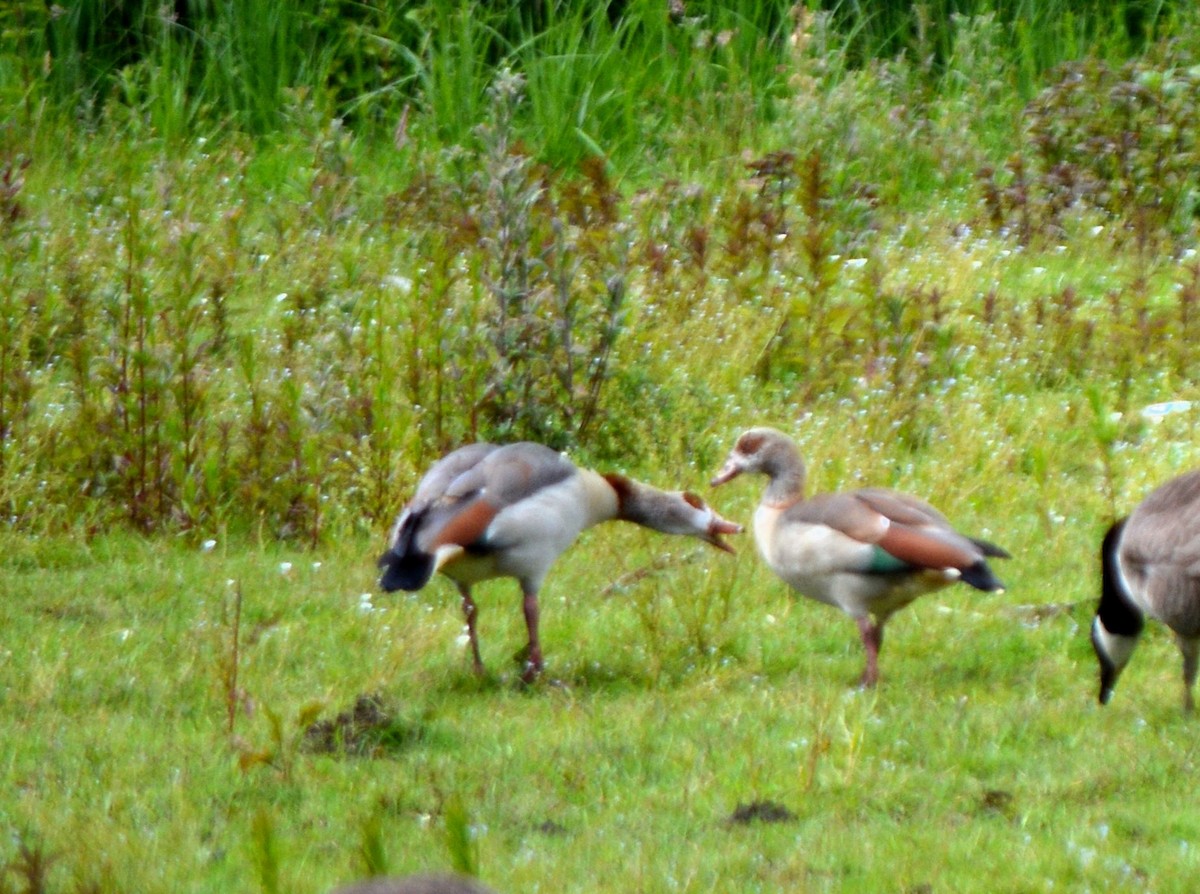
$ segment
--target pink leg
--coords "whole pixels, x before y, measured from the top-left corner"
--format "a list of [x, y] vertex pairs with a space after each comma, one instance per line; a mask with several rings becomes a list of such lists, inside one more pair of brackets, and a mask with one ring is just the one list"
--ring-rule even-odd
[[543, 662], [538, 631], [539, 625], [539, 610], [536, 589], [523, 586], [523, 608], [529, 636], [528, 652], [522, 674], [522, 680], [526, 683], [532, 683], [541, 673], [543, 669]]
[[457, 585], [462, 598], [462, 606], [468, 630], [468, 635], [473, 657], [475, 673], [481, 676], [484, 672], [484, 666], [482, 661], [477, 637], [476, 626], [477, 608], [471, 596], [469, 586], [461, 583]]
[[883, 641], [883, 629], [882, 624], [874, 624], [869, 617], [864, 616], [856, 619], [863, 645], [866, 652], [866, 666], [860, 681], [860, 686], [866, 688], [874, 687], [879, 680], [878, 657]]

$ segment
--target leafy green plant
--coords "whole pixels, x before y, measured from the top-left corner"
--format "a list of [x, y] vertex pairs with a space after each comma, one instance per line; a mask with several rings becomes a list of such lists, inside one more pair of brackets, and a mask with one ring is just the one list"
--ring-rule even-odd
[[1172, 240], [1190, 234], [1200, 184], [1195, 175], [1199, 150], [1192, 125], [1200, 99], [1200, 80], [1169, 53], [1165, 58], [1134, 61], [1117, 68], [1095, 59], [1063, 67], [1056, 82], [1027, 105], [1023, 151], [1009, 160], [1007, 180], [987, 168], [980, 173], [991, 220], [1006, 226], [1015, 218], [1022, 242], [1028, 242], [1035, 232], [1049, 239], [1070, 229], [1066, 217], [1094, 210], [1119, 226], [1144, 253], [1165, 239]]
[[30, 163], [29, 159], [9, 160], [0, 170], [0, 244], [4, 249], [3, 266], [0, 270], [0, 482], [6, 482], [8, 458], [19, 418], [23, 415], [32, 392], [31, 370], [29, 360], [30, 318], [23, 295], [22, 271], [16, 260], [23, 242], [19, 222], [24, 215], [20, 199], [24, 170]]
[[[192, 9], [193, 19], [143, 7], [110, 76], [133, 92], [105, 95], [105, 112], [74, 123], [49, 113], [27, 134], [0, 128], [9, 163], [0, 192], [5, 244], [0, 393], [4, 500], [10, 524], [30, 532], [127, 524], [147, 532], [186, 532], [194, 543], [220, 529], [319, 545], [334, 531], [374, 529], [392, 514], [420, 468], [465, 439], [531, 437], [614, 464], [653, 471], [664, 418], [681, 421], [673, 438], [693, 444], [724, 423], [730, 405], [748, 414], [788, 394], [787, 416], [835, 397], [870, 415], [870, 432], [920, 452], [944, 434], [959, 382], [991, 377], [1015, 393], [1054, 391], [1096, 377], [1128, 396], [1173, 384], [1138, 382], [1139, 362], [1190, 375], [1195, 276], [1160, 252], [1187, 250], [1191, 168], [1183, 131], [1193, 90], [1175, 44], [1157, 43], [1128, 69], [1100, 61], [1029, 106], [1031, 143], [1013, 144], [1014, 64], [996, 50], [1002, 11], [922, 24], [912, 51], [856, 67], [838, 15], [799, 10], [631, 5], [623, 15], [568, 4], [528, 17], [509, 10], [422, 8], [399, 25], [387, 10], [359, 10], [345, 21], [394, 79], [381, 111], [359, 105], [342, 120], [317, 84], [326, 61], [345, 51], [332, 10], [280, 12], [261, 35], [233, 35], [242, 13]], [[237, 115], [219, 135], [206, 124], [213, 48], [233, 72], [242, 53], [270, 46], [291, 34], [294, 83], [252, 78], [264, 99], [292, 129], [249, 140]], [[984, 210], [1000, 239], [981, 239], [963, 172], [1008, 156], [1009, 168], [983, 178]], [[1073, 144], [1092, 138], [1125, 147], [1091, 171]], [[338, 102], [364, 88], [368, 71], [339, 64]], [[1046, 166], [1059, 157], [1087, 193], [1054, 180]], [[1111, 271], [1084, 270], [1083, 253], [1113, 252]], [[435, 54], [444, 41], [472, 49], [469, 59]], [[86, 26], [73, 9], [50, 29]], [[359, 115], [389, 126], [385, 146]], [[47, 141], [52, 127], [89, 138]], [[948, 56], [937, 49], [941, 27], [951, 27]], [[370, 43], [394, 24], [393, 44]], [[219, 31], [229, 42], [194, 43]]]
[[513, 123], [523, 95], [523, 78], [503, 70], [492, 89], [493, 117], [481, 130], [485, 163], [477, 181], [468, 184], [463, 200], [479, 240], [471, 265], [479, 270], [492, 301], [482, 312], [487, 331], [485, 392], [480, 402], [487, 430], [502, 438], [527, 437], [562, 447], [584, 437], [597, 418], [613, 347], [621, 332], [627, 261], [626, 239], [613, 214], [616, 198], [601, 168], [593, 165], [583, 187], [550, 189], [539, 176], [533, 161], [517, 143]]

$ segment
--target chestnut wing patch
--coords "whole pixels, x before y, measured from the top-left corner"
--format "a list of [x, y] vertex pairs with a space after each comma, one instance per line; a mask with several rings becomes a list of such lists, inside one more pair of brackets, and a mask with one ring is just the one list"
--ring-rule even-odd
[[431, 518], [427, 536], [422, 538], [422, 548], [428, 552], [435, 552], [440, 546], [456, 545], [468, 548], [480, 545], [489, 526], [501, 509], [479, 494], [474, 500], [457, 505], [438, 523]]
[[787, 509], [787, 519], [804, 523], [824, 525], [860, 543], [875, 547], [869, 554], [869, 564], [863, 570], [872, 573], [892, 573], [923, 568], [938, 569], [955, 568], [961, 570], [971, 567], [982, 557], [971, 541], [953, 531], [939, 513], [918, 500], [881, 489], [870, 489], [863, 491], [819, 495]]
[[898, 523], [892, 523], [876, 544], [890, 555], [915, 567], [937, 569], [955, 568], [961, 571], [974, 565], [980, 558], [970, 547], [970, 542], [947, 531], [936, 529], [917, 529]]

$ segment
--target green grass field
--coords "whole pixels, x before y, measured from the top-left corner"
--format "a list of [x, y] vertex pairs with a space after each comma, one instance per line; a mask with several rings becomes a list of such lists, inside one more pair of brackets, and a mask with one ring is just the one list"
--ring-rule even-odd
[[[525, 640], [514, 586], [502, 581], [483, 588], [480, 624], [489, 679], [478, 682], [470, 671], [454, 589], [441, 580], [414, 597], [376, 594], [371, 560], [380, 543], [355, 538], [312, 552], [220, 540], [211, 550], [124, 535], [6, 541], [3, 657], [5, 822], [18, 845], [52, 858], [43, 890], [322, 890], [381, 866], [395, 873], [451, 867], [446, 817], [464, 814], [479, 875], [501, 891], [1042, 890], [1184, 890], [1194, 870], [1197, 821], [1185, 781], [1195, 769], [1194, 721], [1181, 714], [1178, 654], [1162, 629], [1152, 629], [1110, 707], [1095, 704], [1096, 673], [1086, 635], [1097, 591], [1095, 498], [1082, 474], [1053, 488], [1048, 518], [1037, 515], [1040, 493], [1021, 475], [971, 483], [977, 508], [927, 488], [968, 529], [994, 536], [1015, 554], [1000, 570], [1010, 590], [995, 597], [956, 587], [923, 599], [891, 623], [877, 692], [854, 689], [862, 658], [852, 622], [829, 608], [795, 600], [761, 566], [746, 536], [737, 557], [615, 525], [594, 530], [556, 566], [542, 598], [548, 677], [526, 692], [510, 657]], [[304, 730], [348, 711], [365, 695], [382, 706], [359, 726], [334, 722], [318, 737]], [[717, 505], [745, 519], [756, 494], [740, 485]], [[1183, 430], [1159, 428], [1141, 446], [1147, 458], [1162, 455]], [[783, 822], [737, 821], [772, 805], [787, 809]]]
[[[187, 21], [132, 3], [118, 28], [98, 3], [59, 8], [22, 0], [0, 14], [0, 773], [0, 894], [319, 893], [368, 874], [467, 869], [503, 894], [523, 892], [896, 892], [1189, 891], [1200, 866], [1200, 821], [1191, 796], [1197, 721], [1182, 714], [1179, 654], [1165, 630], [1151, 625], [1111, 704], [1102, 710], [1088, 629], [1099, 593], [1098, 545], [1105, 526], [1165, 479], [1200, 464], [1200, 308], [1197, 23], [1184, 5], [1129, 3], [1113, 14], [983, 3], [955, 18], [890, 3], [873, 18], [846, 4], [834, 16], [772, 4], [630, 4], [615, 22], [591, 4], [548, 4], [538, 24], [503, 7], [373, 4], [187, 6]], [[923, 598], [889, 622], [878, 690], [855, 689], [864, 658], [852, 620], [794, 595], [764, 567], [747, 532], [734, 555], [616, 524], [592, 529], [553, 567], [541, 596], [546, 677], [524, 688], [513, 656], [526, 640], [516, 586], [505, 580], [477, 588], [486, 679], [472, 675], [456, 590], [442, 578], [413, 596], [378, 593], [375, 564], [390, 522], [434, 458], [468, 439], [540, 439], [587, 465], [701, 493], [725, 516], [749, 525], [761, 483], [706, 485], [739, 432], [764, 423], [793, 433], [809, 463], [810, 489], [890, 486], [927, 498], [964, 531], [1005, 546], [1003, 595], [953, 587]]]

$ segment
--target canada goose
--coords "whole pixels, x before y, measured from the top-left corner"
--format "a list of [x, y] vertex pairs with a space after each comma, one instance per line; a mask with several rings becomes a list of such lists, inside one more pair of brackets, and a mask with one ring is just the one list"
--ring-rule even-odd
[[1127, 518], [1113, 523], [1103, 539], [1101, 550], [1102, 592], [1090, 636], [1100, 667], [1099, 703], [1108, 704], [1119, 676], [1129, 662], [1147, 615], [1160, 621], [1173, 631], [1183, 659], [1184, 711], [1193, 710], [1192, 688], [1195, 682], [1200, 651], [1200, 470], [1169, 480], [1146, 497]]
[[331, 894], [495, 894], [491, 889], [470, 877], [461, 875], [414, 875], [400, 878], [379, 877], [369, 879], [338, 888]]
[[804, 498], [806, 469], [795, 443], [786, 434], [770, 428], [753, 428], [741, 435], [711, 485], [722, 485], [744, 472], [763, 472], [769, 480], [754, 518], [754, 536], [767, 565], [787, 583], [807, 597], [839, 608], [856, 620], [866, 655], [866, 666], [859, 684], [868, 688], [878, 682], [878, 654], [882, 644], [884, 625], [891, 615], [920, 596], [960, 580], [982, 591], [1001, 592], [1003, 587], [986, 562], [986, 557], [1009, 557], [1006, 552], [995, 545], [959, 534], [939, 512], [915, 497], [876, 487]]
[[378, 562], [383, 571], [380, 584], [385, 591], [421, 589], [439, 569], [454, 581], [460, 590], [476, 672], [483, 671], [476, 632], [477, 610], [470, 591], [473, 583], [497, 577], [515, 577], [521, 588], [529, 640], [523, 679], [529, 683], [543, 670], [543, 660], [538, 634], [538, 592], [549, 568], [586, 528], [607, 520], [626, 520], [664, 533], [693, 535], [723, 550], [733, 552], [720, 535], [739, 533], [743, 527], [723, 519], [694, 494], [663, 491], [620, 475], [605, 475], [579, 468], [557, 452], [536, 443], [523, 442], [500, 446], [480, 442], [459, 448], [433, 465], [419, 483], [413, 499], [401, 512], [391, 532], [388, 549]]

